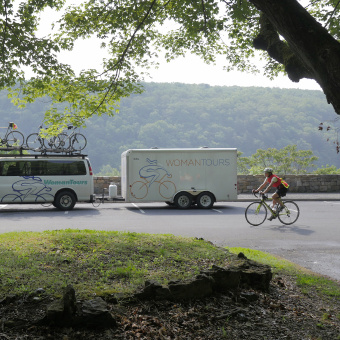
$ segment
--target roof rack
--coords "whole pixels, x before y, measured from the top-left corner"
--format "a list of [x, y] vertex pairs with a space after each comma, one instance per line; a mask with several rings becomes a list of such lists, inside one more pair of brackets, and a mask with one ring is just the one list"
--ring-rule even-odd
[[56, 154], [58, 155], [50, 154], [35, 155], [33, 154], [3, 154], [5, 155], [0, 154], [0, 158], [32, 158], [36, 159], [41, 158], [73, 158], [80, 157], [84, 159], [84, 158], [88, 156], [89, 155], [79, 154], [74, 154], [64, 155]]
[[[8, 147], [6, 148], [0, 148], [0, 152], [2, 151], [7, 152], [15, 151], [19, 151], [19, 153], [17, 154], [2, 154], [0, 153], [0, 157], [29, 157], [33, 158], [54, 157], [81, 157], [83, 158], [87, 156], [83, 154], [74, 152], [65, 152], [65, 150], [52, 149], [34, 150], [24, 147]], [[29, 151], [38, 152], [36, 153], [30, 154], [26, 154], [22, 153], [25, 151]], [[37, 153], [40, 152], [39, 154]]]

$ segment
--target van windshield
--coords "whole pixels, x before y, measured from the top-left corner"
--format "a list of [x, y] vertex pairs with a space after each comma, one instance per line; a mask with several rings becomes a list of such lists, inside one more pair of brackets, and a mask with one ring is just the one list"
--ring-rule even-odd
[[86, 175], [86, 169], [84, 161], [74, 160], [25, 160], [15, 161], [0, 161], [0, 176], [52, 176], [75, 175]]

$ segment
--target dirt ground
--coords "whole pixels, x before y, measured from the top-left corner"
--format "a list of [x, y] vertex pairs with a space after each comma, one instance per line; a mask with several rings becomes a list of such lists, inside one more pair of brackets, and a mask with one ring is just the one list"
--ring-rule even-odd
[[230, 339], [234, 340], [255, 339], [281, 340], [285, 339], [312, 340], [326, 339], [331, 340], [340, 339], [340, 306], [338, 297], [333, 297], [322, 300], [313, 292], [308, 295], [302, 293], [289, 276], [274, 277], [271, 283], [269, 291], [265, 293], [251, 290], [241, 290], [194, 301], [179, 302], [161, 301], [136, 301], [132, 303], [118, 304], [109, 303], [110, 311], [118, 325], [112, 329], [85, 329], [65, 328], [46, 326], [37, 326], [36, 321], [42, 318], [45, 314], [46, 306], [52, 300], [45, 296], [42, 300], [34, 300], [30, 298], [8, 298], [1, 302], [0, 309], [0, 340], [28, 340], [59, 339], [63, 340], [80, 339], [92, 340], [111, 339], [203, 339]]

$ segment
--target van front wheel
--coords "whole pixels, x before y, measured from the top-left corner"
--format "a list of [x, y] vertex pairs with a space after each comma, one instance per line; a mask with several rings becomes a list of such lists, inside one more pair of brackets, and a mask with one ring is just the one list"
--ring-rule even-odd
[[76, 198], [74, 194], [72, 192], [68, 191], [63, 191], [59, 193], [58, 193], [55, 198], [54, 203], [53, 205], [57, 208], [61, 210], [72, 210], [76, 203]]

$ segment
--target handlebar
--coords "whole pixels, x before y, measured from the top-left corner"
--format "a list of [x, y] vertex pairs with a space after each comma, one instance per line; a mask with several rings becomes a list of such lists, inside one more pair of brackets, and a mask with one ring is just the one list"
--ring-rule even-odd
[[[259, 194], [263, 200], [267, 200], [268, 198], [268, 196], [263, 193], [259, 193]], [[255, 197], [258, 198], [258, 196], [257, 196], [255, 191], [254, 190], [253, 188], [252, 192]]]

